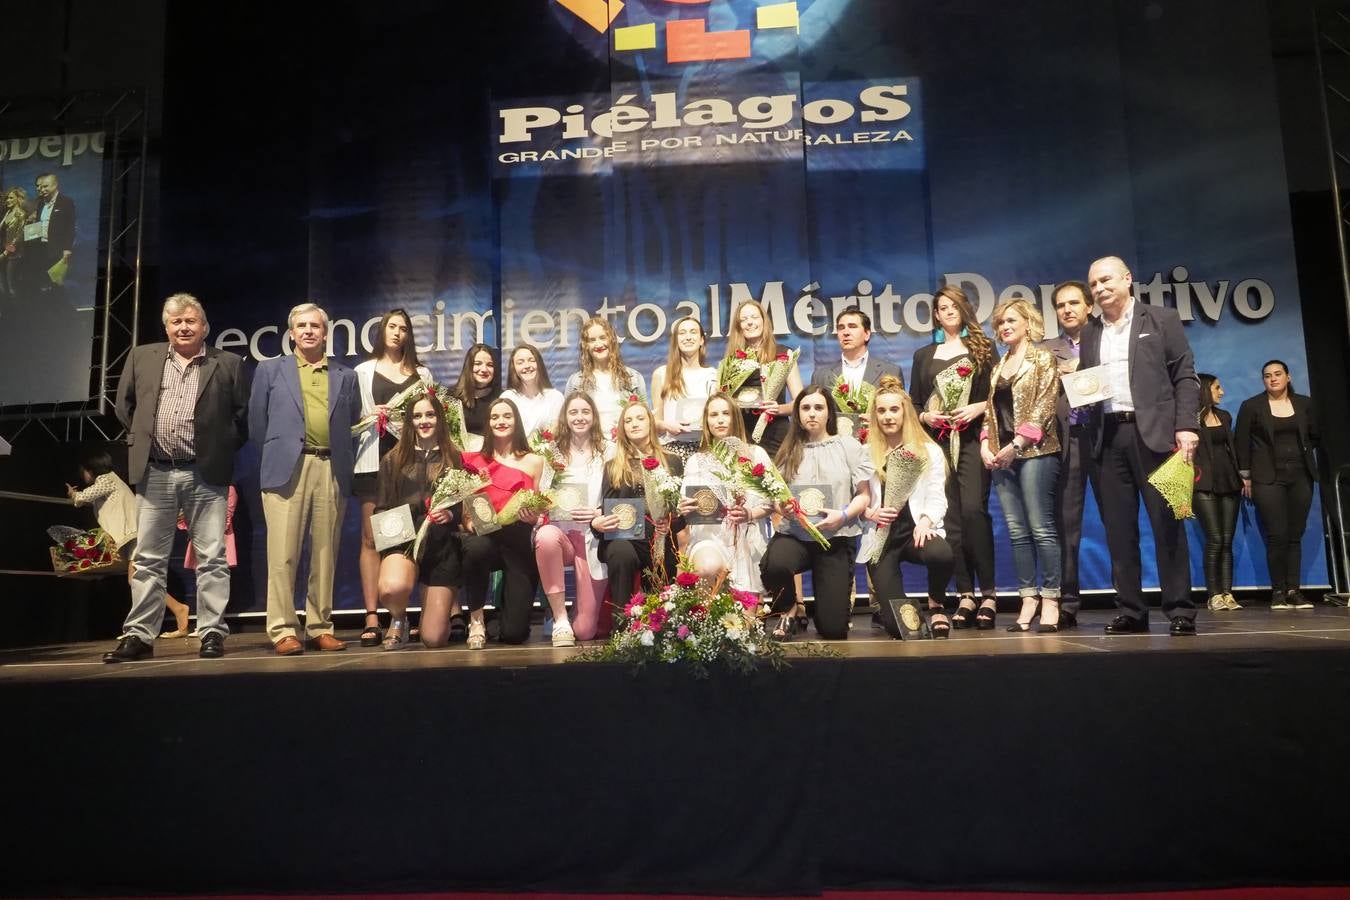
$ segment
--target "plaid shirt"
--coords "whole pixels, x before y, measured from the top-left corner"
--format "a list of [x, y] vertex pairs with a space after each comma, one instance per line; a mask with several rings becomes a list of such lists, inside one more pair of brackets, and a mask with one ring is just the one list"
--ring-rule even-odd
[[160, 391], [151, 450], [152, 458], [179, 460], [196, 458], [194, 422], [200, 370], [206, 356], [204, 346], [195, 356], [185, 362], [170, 347], [162, 369]]

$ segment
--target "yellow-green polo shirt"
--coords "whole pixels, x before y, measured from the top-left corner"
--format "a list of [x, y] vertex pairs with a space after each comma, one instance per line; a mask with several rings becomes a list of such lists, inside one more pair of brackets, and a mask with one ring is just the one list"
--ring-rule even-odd
[[309, 365], [298, 352], [295, 356], [297, 363], [304, 413], [304, 440], [307, 447], [326, 449], [330, 447], [328, 408], [329, 383], [327, 358], [323, 358], [317, 363]]

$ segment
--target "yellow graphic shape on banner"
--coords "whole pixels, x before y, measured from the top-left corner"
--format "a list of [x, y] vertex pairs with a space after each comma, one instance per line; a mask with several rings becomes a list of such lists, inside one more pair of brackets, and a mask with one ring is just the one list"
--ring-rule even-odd
[[614, 29], [615, 51], [632, 51], [656, 48], [656, 26], [654, 22], [641, 25], [622, 27]]
[[757, 15], [756, 24], [758, 29], [793, 28], [800, 32], [799, 26], [798, 7], [796, 2], [786, 2], [761, 6], [757, 8]]
[[562, 6], [577, 16], [590, 26], [600, 33], [606, 32], [625, 5], [622, 0], [577, 0], [555, 0]]

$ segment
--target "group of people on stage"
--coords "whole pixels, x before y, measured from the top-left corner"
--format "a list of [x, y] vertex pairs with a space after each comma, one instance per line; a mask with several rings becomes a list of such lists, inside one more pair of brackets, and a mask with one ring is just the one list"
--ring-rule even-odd
[[74, 251], [76, 236], [76, 214], [73, 199], [61, 192], [58, 177], [52, 173], [42, 173], [35, 178], [33, 197], [23, 187], [13, 185], [0, 189], [3, 205], [0, 211], [0, 309], [11, 307], [25, 297], [59, 290], [64, 282], [65, 272]]
[[[999, 303], [987, 335], [961, 289], [945, 285], [933, 297], [934, 341], [914, 354], [908, 392], [899, 366], [868, 353], [872, 323], [856, 306], [835, 317], [841, 357], [804, 384], [793, 353], [778, 345], [762, 306], [749, 299], [733, 310], [723, 364], [709, 365], [705, 330], [695, 316], [673, 322], [666, 362], [647, 381], [623, 361], [617, 334], [603, 317], [584, 323], [578, 368], [557, 391], [538, 350], [525, 344], [508, 354], [503, 391], [499, 351], [482, 343], [469, 347], [455, 387], [438, 387], [418, 357], [409, 314], [396, 308], [382, 316], [372, 357], [351, 369], [326, 356], [327, 313], [310, 302], [292, 308], [288, 322], [295, 353], [263, 361], [251, 378], [238, 356], [206, 346], [207, 314], [192, 295], [175, 294], [163, 306], [167, 342], [135, 348], [118, 384], [118, 413], [128, 429], [130, 476], [139, 500], [130, 615], [109, 663], [150, 657], [163, 615], [166, 561], [180, 514], [189, 527], [197, 559], [200, 656], [223, 655], [228, 584], [224, 528], [234, 452], [248, 438], [260, 446], [262, 506], [267, 532], [267, 631], [278, 655], [345, 649], [332, 630], [332, 595], [339, 529], [347, 496], [360, 499], [363, 536], [359, 567], [366, 617], [360, 643], [396, 651], [410, 643], [409, 599], [421, 585], [420, 641], [442, 647], [461, 629], [470, 649], [487, 643], [484, 613], [493, 573], [500, 573], [500, 640], [527, 641], [535, 596], [548, 603], [555, 647], [603, 637], [629, 596], [682, 558], [701, 579], [761, 595], [775, 637], [801, 629], [800, 574], [811, 573], [816, 633], [826, 639], [847, 638], [858, 563], [863, 563], [882, 626], [895, 638], [946, 637], [953, 628], [994, 629], [997, 611], [989, 489], [999, 492], [1022, 604], [1010, 632], [1075, 627], [1080, 603], [1077, 561], [1086, 484], [1091, 483], [1105, 525], [1119, 610], [1107, 634], [1146, 631], [1137, 512], [1142, 498], [1153, 530], [1164, 615], [1174, 636], [1196, 633], [1185, 528], [1146, 478], [1176, 449], [1198, 465], [1195, 508], [1207, 537], [1204, 563], [1212, 610], [1231, 608], [1232, 539], [1239, 493], [1255, 500], [1266, 536], [1275, 608], [1307, 605], [1298, 590], [1300, 541], [1310, 504], [1317, 430], [1309, 398], [1293, 393], [1283, 362], [1264, 366], [1266, 392], [1243, 403], [1233, 432], [1216, 378], [1199, 376], [1177, 312], [1135, 301], [1127, 264], [1110, 256], [1091, 263], [1086, 282], [1064, 282], [1053, 293], [1061, 335], [1047, 342], [1038, 309], [1023, 298]], [[1071, 408], [1060, 375], [1102, 365], [1109, 400]], [[659, 481], [682, 483], [683, 497], [669, 515], [622, 516]], [[737, 465], [758, 475], [778, 471], [794, 496], [730, 489]], [[293, 586], [306, 531], [311, 543], [305, 622], [297, 619]], [[436, 502], [455, 471], [487, 484], [468, 502]], [[902, 562], [925, 568], [928, 592], [917, 604], [904, 592]], [[383, 523], [406, 510], [417, 539], [388, 540]], [[530, 490], [548, 494], [551, 509], [519, 502]], [[702, 487], [719, 501], [712, 516], [696, 497]], [[576, 585], [569, 611], [563, 574], [570, 566]], [[954, 577], [958, 598], [949, 612], [947, 589]]]

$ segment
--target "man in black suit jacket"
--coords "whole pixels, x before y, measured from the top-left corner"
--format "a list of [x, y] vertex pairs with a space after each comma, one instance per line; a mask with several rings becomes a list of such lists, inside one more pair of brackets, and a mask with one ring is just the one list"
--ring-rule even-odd
[[[1086, 408], [1071, 409], [1061, 386], [1057, 414], [1061, 445], [1061, 464], [1058, 485], [1056, 513], [1060, 539], [1062, 567], [1059, 629], [1077, 627], [1077, 617], [1081, 604], [1078, 562], [1087, 483], [1100, 503], [1101, 494], [1095, 462], [1091, 450], [1091, 410]], [[1061, 334], [1041, 342], [1040, 347], [1054, 354], [1061, 377], [1072, 373], [1079, 368], [1083, 337], [1091, 321], [1092, 303], [1086, 283], [1068, 280], [1057, 286], [1052, 295]]]
[[54, 174], [44, 173], [36, 177], [35, 184], [38, 197], [38, 205], [34, 221], [46, 223], [45, 239], [37, 243], [37, 259], [42, 268], [40, 284], [48, 288], [54, 287], [46, 271], [62, 260], [69, 261], [73, 253], [76, 231], [74, 201], [59, 190], [59, 182]]
[[1142, 595], [1137, 508], [1141, 496], [1152, 527], [1163, 608], [1173, 635], [1194, 635], [1196, 608], [1190, 596], [1190, 569], [1186, 532], [1158, 491], [1147, 484], [1147, 477], [1177, 448], [1191, 461], [1198, 443], [1199, 383], [1194, 371], [1193, 356], [1176, 310], [1138, 303], [1132, 295], [1132, 274], [1119, 257], [1106, 257], [1095, 261], [1089, 269], [1088, 286], [1103, 315], [1082, 338], [1081, 367], [1107, 365], [1111, 397], [1094, 410], [1091, 439], [1093, 453], [1100, 465], [1100, 505], [1111, 555], [1119, 614], [1106, 628], [1108, 635], [1148, 631], [1148, 606]]
[[850, 383], [855, 387], [859, 380], [876, 387], [881, 377], [888, 374], [898, 377], [903, 387], [904, 379], [899, 366], [869, 353], [871, 330], [871, 318], [855, 304], [843, 310], [835, 317], [836, 335], [841, 351], [839, 362], [818, 366], [812, 374], [812, 382], [829, 389], [847, 366]]
[[132, 348], [118, 383], [116, 414], [127, 429], [129, 476], [139, 497], [138, 534], [133, 558], [132, 603], [118, 648], [104, 655], [104, 662], [115, 663], [153, 657], [153, 645], [162, 625], [167, 568], [180, 514], [187, 523], [197, 559], [197, 624], [201, 639], [200, 656], [213, 659], [224, 655], [224, 639], [229, 631], [223, 617], [229, 599], [230, 580], [225, 537], [228, 490], [233, 478], [234, 453], [246, 440], [249, 379], [240, 356], [204, 345], [209, 327], [202, 304], [190, 294], [176, 294], [165, 300], [162, 315], [169, 341]]

